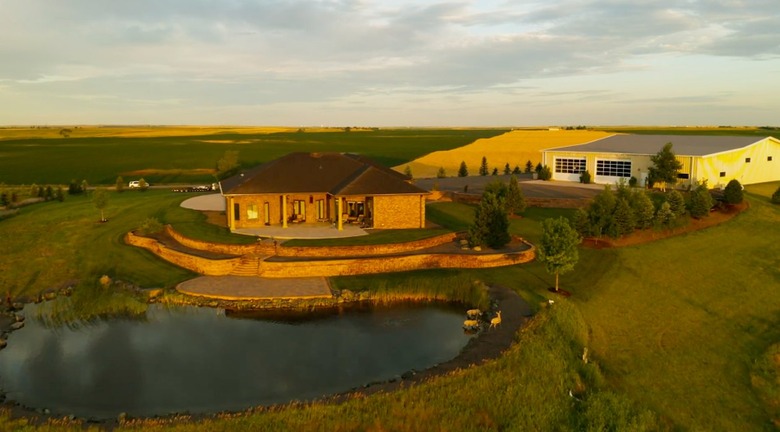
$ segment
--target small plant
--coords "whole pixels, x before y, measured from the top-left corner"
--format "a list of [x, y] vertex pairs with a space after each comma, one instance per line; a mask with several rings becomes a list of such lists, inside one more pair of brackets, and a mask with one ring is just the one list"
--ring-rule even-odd
[[137, 230], [139, 234], [144, 235], [149, 235], [161, 232], [163, 229], [163, 225], [155, 218], [147, 218], [140, 225]]
[[580, 174], [580, 182], [584, 184], [590, 184], [591, 182], [591, 174], [587, 169]]
[[552, 176], [552, 173], [550, 167], [546, 165], [544, 165], [538, 172], [538, 179], [543, 180], [550, 180]]
[[636, 177], [632, 176], [629, 180], [628, 185], [633, 188], [637, 187], [638, 181]]

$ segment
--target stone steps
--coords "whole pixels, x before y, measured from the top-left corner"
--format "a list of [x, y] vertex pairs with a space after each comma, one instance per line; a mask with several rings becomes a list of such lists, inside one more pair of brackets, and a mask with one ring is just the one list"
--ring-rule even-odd
[[237, 276], [258, 276], [259, 274], [260, 258], [255, 256], [248, 255], [243, 257], [238, 265], [231, 271], [230, 275]]

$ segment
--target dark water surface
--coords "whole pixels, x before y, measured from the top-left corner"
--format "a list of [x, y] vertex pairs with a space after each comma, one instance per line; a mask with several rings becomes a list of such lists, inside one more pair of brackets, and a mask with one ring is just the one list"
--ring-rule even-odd
[[23, 312], [28, 318], [24, 328], [11, 334], [7, 348], [0, 352], [0, 386], [8, 399], [32, 408], [48, 408], [54, 414], [113, 419], [122, 411], [132, 416], [150, 416], [181, 412], [201, 413], [243, 409], [253, 406], [309, 399], [346, 391], [371, 382], [389, 380], [412, 369], [421, 370], [456, 357], [471, 337], [462, 332], [463, 310], [439, 306], [402, 306], [375, 308], [316, 316], [310, 320], [246, 314], [232, 316], [219, 309], [187, 307], [166, 308], [156, 305], [150, 307], [145, 320], [116, 319], [83, 325], [76, 329], [65, 327], [47, 329], [35, 318], [37, 305], [28, 305]]

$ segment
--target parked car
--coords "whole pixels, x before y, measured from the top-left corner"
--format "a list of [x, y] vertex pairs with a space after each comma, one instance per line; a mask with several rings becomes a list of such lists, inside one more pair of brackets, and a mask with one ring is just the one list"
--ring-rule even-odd
[[138, 181], [130, 181], [128, 185], [129, 188], [139, 188], [140, 186], [140, 182]]

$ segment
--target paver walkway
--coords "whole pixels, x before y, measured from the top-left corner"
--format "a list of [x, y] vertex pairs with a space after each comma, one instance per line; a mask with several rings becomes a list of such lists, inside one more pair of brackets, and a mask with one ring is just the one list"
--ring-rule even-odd
[[329, 286], [325, 278], [321, 277], [311, 278], [295, 278], [273, 279], [258, 277], [224, 276], [202, 276], [181, 283], [177, 286], [177, 290], [185, 294], [228, 300], [248, 300], [273, 298], [282, 299], [299, 298], [328, 298], [332, 296]]

